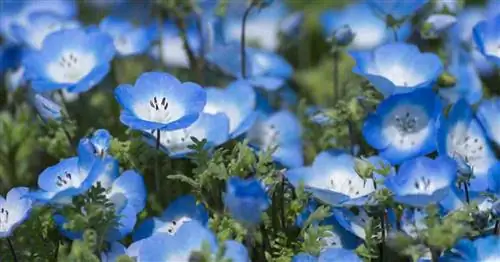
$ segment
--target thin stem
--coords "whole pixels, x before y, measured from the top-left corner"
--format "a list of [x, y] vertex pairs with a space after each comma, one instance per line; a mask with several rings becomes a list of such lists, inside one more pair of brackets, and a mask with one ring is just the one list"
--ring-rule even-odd
[[202, 80], [202, 72], [196, 56], [195, 57], [195, 53], [189, 44], [187, 33], [187, 27], [184, 19], [182, 15], [176, 14], [175, 17], [176, 24], [180, 31], [184, 49], [185, 49], [188, 57], [189, 63], [189, 67], [194, 69], [195, 72], [197, 77], [197, 81], [200, 83]]
[[333, 105], [340, 99], [340, 95], [339, 72], [339, 53], [336, 47], [333, 48], [335, 49], [333, 52], [333, 74], [334, 94], [334, 101]]
[[[69, 112], [67, 104], [68, 104], [63, 92], [62, 89], [59, 89], [58, 92], [58, 96], [59, 94], [62, 103], [62, 107], [65, 114], [67, 118], [71, 118]], [[73, 149], [73, 142], [70, 134], [65, 125], [62, 125], [62, 128], [67, 139], [71, 150]]]
[[6, 239], [8, 243], [9, 248], [13, 258], [14, 262], [17, 262], [18, 261], [13, 245], [9, 237], [6, 238]]
[[442, 252], [433, 248], [430, 248], [431, 254], [431, 261], [433, 262], [437, 262], [439, 261], [440, 253]]
[[195, 11], [195, 20], [197, 28], [198, 28], [200, 43], [202, 43], [200, 46], [200, 54], [199, 54], [197, 62], [198, 62], [197, 67], [200, 72], [200, 76], [199, 83], [203, 87], [205, 83], [205, 76], [204, 72], [205, 62], [205, 56], [206, 52], [204, 42], [205, 44], [204, 34], [202, 24], [202, 19], [199, 13]]
[[160, 9], [157, 16], [157, 23], [159, 34], [158, 44], [159, 46], [159, 57], [157, 65], [159, 70], [161, 70], [163, 67], [163, 52], [164, 54], [163, 45], [163, 11]]
[[386, 236], [385, 219], [385, 211], [383, 212], [382, 213], [380, 217], [381, 222], [382, 240], [382, 241], [379, 246], [380, 256], [380, 261], [384, 262], [384, 249]]
[[394, 42], [397, 42], [398, 40], [398, 34], [396, 26], [395, 26], [391, 29], [393, 30], [394, 38]]
[[245, 52], [246, 44], [246, 32], [245, 34], [246, 28], [246, 22], [249, 15], [254, 6], [254, 3], [252, 2], [245, 11], [242, 20], [241, 40], [241, 51], [241, 63], [242, 77], [244, 78], [248, 77], [246, 75], [246, 50]]
[[160, 191], [160, 185], [159, 166], [159, 161], [160, 137], [160, 131], [158, 128], [156, 137], [156, 141], [155, 164], [155, 182], [156, 192], [159, 193]]
[[500, 220], [498, 220], [495, 222], [494, 233], [495, 235], [499, 235], [500, 233], [499, 231], [500, 227]]
[[282, 229], [285, 230], [287, 226], [286, 224], [285, 209], [285, 179], [283, 174], [282, 173], [281, 184], [281, 209], [280, 207], [281, 215], [280, 213], [281, 217]]

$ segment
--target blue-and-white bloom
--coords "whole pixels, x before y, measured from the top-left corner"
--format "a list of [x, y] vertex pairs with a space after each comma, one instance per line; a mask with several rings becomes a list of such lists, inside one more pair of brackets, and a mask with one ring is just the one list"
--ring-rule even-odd
[[141, 75], [133, 86], [126, 84], [120, 85], [115, 91], [116, 98], [123, 109], [120, 119], [123, 123], [131, 128], [141, 130], [156, 130], [158, 129], [170, 131], [185, 128], [194, 123], [198, 118], [199, 114], [204, 108], [206, 101], [206, 93], [199, 85], [189, 82], [182, 83], [170, 74], [157, 72], [148, 72]]
[[256, 104], [256, 95], [254, 90], [248, 82], [242, 80], [231, 83], [226, 89], [212, 88], [206, 88], [207, 96], [207, 103], [203, 110], [205, 113], [212, 114], [223, 113], [229, 118], [229, 133], [232, 138], [234, 138], [246, 132], [253, 124], [257, 116], [255, 112], [254, 112]]
[[[384, 20], [375, 14], [371, 8], [366, 3], [353, 3], [341, 10], [328, 10], [322, 13], [320, 20], [323, 30], [323, 34], [328, 37], [335, 31], [347, 26], [352, 30], [354, 37], [349, 46], [349, 49], [356, 50], [368, 50], [390, 41], [394, 41], [394, 34], [393, 29], [388, 28]], [[406, 22], [398, 28], [396, 33], [399, 41], [404, 41], [411, 35], [411, 22]]]
[[40, 94], [32, 94], [31, 100], [37, 111], [39, 115], [43, 121], [53, 120], [58, 121], [62, 119], [62, 110], [60, 106], [48, 98]]
[[473, 32], [474, 40], [478, 47], [481, 53], [492, 62], [499, 66], [500, 66], [500, 13], [494, 17], [488, 19], [477, 24], [474, 28]]
[[[246, 65], [246, 80], [250, 82], [253, 86], [264, 88], [265, 90], [272, 91], [276, 90], [283, 86], [287, 79], [291, 78], [293, 74], [293, 68], [284, 58], [277, 54], [272, 52], [254, 48], [248, 47], [245, 49]], [[229, 44], [231, 45], [219, 46], [209, 52], [206, 57], [209, 62], [215, 65], [219, 68], [226, 74], [239, 79], [243, 78], [242, 73], [241, 57], [240, 46], [236, 44]]]
[[74, 20], [48, 12], [44, 12], [40, 13], [33, 13], [28, 16], [28, 22], [24, 25], [20, 25], [16, 24], [12, 25], [12, 31], [15, 35], [15, 37], [28, 47], [34, 49], [41, 49], [44, 39], [49, 35], [54, 32], [65, 29], [72, 29], [80, 27], [80, 23], [78, 21]]
[[473, 240], [465, 239], [459, 240], [451, 252], [443, 257], [443, 261], [485, 261], [500, 261], [500, 238], [496, 235], [489, 235], [491, 236], [486, 236]]
[[397, 175], [390, 176], [386, 178], [384, 184], [394, 195], [395, 201], [417, 207], [424, 207], [429, 204], [438, 202], [442, 200], [449, 194], [451, 187], [456, 180], [457, 176], [457, 166], [453, 159], [443, 156], [434, 160], [426, 157], [420, 157], [404, 162], [400, 167]]
[[173, 158], [183, 157], [193, 151], [188, 147], [194, 144], [193, 137], [200, 141], [206, 139], [207, 143], [206, 145], [207, 149], [221, 145], [229, 139], [229, 130], [230, 120], [225, 114], [219, 113], [214, 115], [205, 113], [201, 113], [196, 121], [189, 126], [188, 127], [171, 131], [161, 130], [159, 136], [156, 130], [152, 130], [150, 135], [146, 135], [146, 140], [150, 145], [155, 146], [158, 138], [160, 147], [163, 151]]
[[496, 97], [490, 99], [481, 101], [477, 110], [477, 117], [480, 123], [484, 128], [488, 137], [494, 142], [498, 145], [500, 145], [500, 119], [497, 117], [500, 113], [500, 98]]
[[30, 198], [25, 197], [29, 190], [28, 188], [22, 187], [17, 187], [13, 188], [7, 193], [6, 198], [0, 197], [0, 238], [5, 238], [11, 236], [16, 228], [27, 219], [31, 210], [32, 202]]
[[44, 1], [42, 2], [34, 0], [25, 0], [21, 1], [12, 1], [2, 2], [2, 16], [0, 16], [0, 33], [8, 43], [20, 44], [23, 41], [17, 37], [21, 36], [13, 31], [16, 26], [26, 27], [31, 23], [30, 18], [31, 15], [37, 13], [51, 13], [57, 16], [69, 19], [73, 17], [77, 14], [77, 3], [73, 0], [64, 0]]
[[453, 106], [447, 116], [442, 115], [439, 120], [439, 127], [437, 135], [437, 139], [438, 151], [440, 155], [445, 155], [455, 159], [460, 163], [462, 162], [471, 167], [474, 178], [470, 180], [470, 190], [480, 192], [489, 188], [489, 184], [490, 174], [495, 166], [498, 162], [488, 140], [484, 131], [469, 105], [464, 100], [460, 100]]
[[417, 47], [413, 45], [404, 43], [391, 43], [380, 46], [370, 51], [354, 51], [349, 54], [356, 60], [356, 66], [353, 68], [353, 72], [369, 80], [375, 87], [380, 92], [386, 97], [394, 94], [411, 92], [420, 88], [431, 88], [443, 70], [443, 66], [438, 56], [431, 53], [421, 53]]
[[330, 205], [339, 205], [343, 204], [352, 205], [363, 205], [371, 194], [375, 191], [372, 179], [368, 179], [364, 180], [356, 173], [354, 159], [351, 155], [339, 150], [331, 150], [322, 152], [316, 156], [316, 157], [311, 167], [301, 167], [289, 170], [285, 173], [287, 178], [294, 187], [298, 188], [301, 183], [305, 185], [305, 190], [311, 192], [313, 196]]
[[141, 241], [136, 251], [137, 261], [162, 261], [166, 262], [170, 261], [189, 262], [192, 252], [201, 251], [203, 245], [207, 245], [213, 253], [217, 252], [217, 244], [215, 235], [207, 228], [196, 221], [192, 220], [187, 222], [173, 235], [167, 234], [156, 234]]
[[27, 53], [23, 60], [23, 64], [26, 69], [26, 76], [31, 82], [33, 88], [38, 92], [43, 92], [66, 88], [71, 92], [78, 93], [83, 92], [88, 90], [100, 82], [106, 75], [110, 68], [110, 62], [114, 55], [115, 51], [112, 39], [109, 35], [95, 30], [75, 29], [59, 30], [51, 34], [44, 39], [41, 50], [33, 50]]
[[441, 112], [441, 104], [439, 98], [430, 90], [419, 90], [411, 93], [395, 95], [388, 98], [378, 105], [376, 112], [368, 115], [363, 126], [363, 135], [367, 143], [379, 151], [380, 156], [387, 160], [392, 164], [399, 164], [408, 159], [433, 152], [436, 148], [435, 142], [436, 124], [438, 117]]
[[182, 225], [187, 222], [192, 220], [196, 220], [202, 225], [206, 226], [208, 222], [209, 216], [207, 211], [203, 204], [196, 203], [196, 198], [192, 195], [185, 195], [179, 197], [169, 204], [160, 217], [148, 218], [141, 223], [133, 233], [133, 240], [137, 242], [158, 233], [175, 234]]
[[73, 157], [61, 160], [58, 164], [47, 168], [39, 175], [38, 181], [39, 191], [30, 192], [29, 196], [41, 202], [60, 203], [65, 203], [74, 196], [84, 193], [105, 173], [110, 173], [117, 172], [118, 164], [116, 160], [110, 157], [99, 159], [94, 156], [93, 152], [88, 151], [88, 145], [85, 143], [91, 143], [87, 140], [83, 140], [78, 147], [78, 157]]
[[412, 15], [425, 5], [429, 1], [427, 0], [398, 1], [376, 0], [367, 0], [367, 4], [376, 12], [380, 14], [385, 16], [389, 16], [389, 15], [398, 20], [406, 18]]
[[274, 160], [286, 167], [300, 167], [303, 163], [303, 157], [301, 137], [301, 127], [299, 122], [295, 115], [285, 110], [281, 110], [267, 117], [262, 114], [260, 114], [253, 127], [248, 131], [247, 136], [249, 143], [249, 145], [261, 150], [270, 150], [275, 149], [273, 156]]
[[270, 199], [261, 181], [254, 178], [244, 179], [237, 177], [232, 177], [227, 180], [226, 187], [226, 191], [223, 199], [225, 207], [234, 218], [246, 224], [252, 225], [260, 223], [262, 213], [270, 206]]
[[125, 56], [141, 54], [147, 51], [151, 44], [155, 40], [156, 34], [156, 28], [152, 25], [145, 25], [135, 26], [132, 22], [125, 19], [125, 18], [114, 16], [109, 16], [100, 21], [99, 26], [100, 30], [111, 35], [117, 52], [121, 56]]

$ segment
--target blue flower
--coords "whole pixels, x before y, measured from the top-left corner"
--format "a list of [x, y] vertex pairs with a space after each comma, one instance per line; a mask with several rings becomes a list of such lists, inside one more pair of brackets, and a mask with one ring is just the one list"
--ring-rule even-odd
[[93, 152], [89, 152], [87, 143], [91, 143], [88, 141], [83, 141], [78, 147], [78, 157], [73, 157], [61, 160], [58, 164], [45, 169], [39, 176], [38, 181], [39, 191], [30, 192], [29, 196], [42, 202], [59, 203], [66, 203], [72, 197], [86, 192], [103, 174], [115, 172], [118, 168], [118, 164], [116, 160], [110, 157], [99, 159], [94, 156]]
[[14, 33], [14, 27], [27, 25], [30, 21], [29, 17], [33, 14], [47, 12], [65, 18], [70, 18], [75, 16], [77, 12], [77, 3], [73, 0], [63, 0], [45, 1], [41, 2], [36, 0], [25, 0], [21, 1], [8, 1], [2, 3], [2, 16], [0, 16], [0, 33], [8, 42], [18, 44], [23, 40], [19, 39], [18, 40], [19, 34]]
[[477, 109], [477, 118], [484, 129], [489, 139], [490, 139], [498, 145], [500, 145], [500, 119], [497, 117], [500, 113], [500, 98], [495, 97], [490, 99], [481, 101]]
[[28, 188], [22, 187], [16, 187], [12, 189], [7, 193], [6, 198], [0, 197], [0, 238], [5, 238], [11, 236], [16, 228], [27, 219], [30, 213], [32, 205], [32, 201], [28, 198], [25, 197], [29, 190]]
[[290, 168], [302, 166], [303, 162], [303, 157], [301, 139], [301, 127], [298, 119], [291, 113], [285, 110], [281, 110], [267, 117], [262, 114], [260, 114], [253, 127], [248, 131], [247, 136], [250, 146], [254, 147], [261, 150], [269, 150], [276, 149], [272, 155], [275, 161], [286, 167], [290, 167]]
[[482, 85], [481, 80], [475, 67], [472, 63], [472, 61], [462, 62], [453, 62], [450, 66], [448, 70], [456, 79], [456, 83], [453, 87], [443, 88], [439, 89], [440, 96], [444, 97], [448, 103], [455, 103], [459, 100], [463, 98], [470, 104], [474, 104], [478, 102], [481, 98], [483, 94], [482, 89]]
[[450, 192], [451, 187], [457, 179], [457, 164], [450, 158], [443, 156], [434, 160], [426, 157], [420, 157], [404, 162], [400, 167], [397, 175], [390, 176], [385, 179], [385, 185], [394, 195], [395, 201], [417, 207], [424, 207], [429, 204], [438, 202], [444, 199]]
[[34, 49], [38, 49], [38, 50], [42, 48], [42, 44], [45, 38], [52, 33], [65, 29], [72, 29], [80, 27], [79, 22], [66, 17], [60, 16], [50, 12], [40, 12], [30, 14], [27, 18], [27, 23], [23, 24], [16, 24], [12, 25], [12, 32], [15, 34], [16, 38], [28, 47]]
[[223, 258], [229, 260], [233, 262], [250, 262], [248, 251], [244, 245], [243, 245], [239, 242], [233, 240], [229, 240], [224, 242], [225, 250]]
[[376, 12], [386, 16], [391, 16], [396, 19], [400, 20], [412, 15], [425, 5], [429, 1], [427, 0], [398, 1], [376, 0], [367, 0], [367, 4]]
[[[392, 29], [387, 27], [385, 21], [375, 14], [368, 5], [361, 3], [353, 3], [341, 10], [328, 10], [323, 12], [320, 17], [320, 21], [322, 26], [324, 36], [331, 36], [333, 32], [347, 26], [351, 29], [354, 35], [354, 40], [349, 44], [349, 49], [356, 50], [368, 50], [383, 44], [394, 40], [394, 33]], [[411, 22], [404, 22], [396, 31], [397, 36], [399, 41], [404, 41], [411, 35]]]
[[137, 256], [137, 261], [171, 261], [188, 262], [193, 252], [200, 252], [203, 246], [206, 245], [213, 254], [217, 251], [217, 244], [215, 234], [197, 221], [193, 220], [186, 223], [173, 235], [167, 234], [156, 234], [146, 239], [142, 240], [136, 248]]
[[231, 83], [226, 89], [210, 88], [206, 88], [207, 96], [207, 103], [204, 109], [204, 113], [212, 114], [223, 113], [229, 118], [229, 133], [232, 139], [244, 133], [252, 126], [257, 116], [254, 111], [256, 104], [256, 95], [254, 89], [245, 81], [241, 80]]
[[113, 16], [109, 16], [100, 21], [99, 29], [109, 34], [113, 37], [114, 43], [117, 53], [121, 56], [125, 56], [141, 54], [147, 51], [151, 44], [155, 40], [156, 34], [156, 28], [152, 25], [146, 25], [134, 26], [131, 21], [129, 21], [124, 18]]
[[498, 261], [500, 258], [500, 249], [498, 248], [500, 245], [500, 238], [496, 235], [492, 235], [479, 238], [472, 241], [468, 239], [459, 240], [451, 252], [450, 252], [443, 257], [443, 261]]
[[475, 26], [473, 30], [473, 34], [474, 40], [478, 47], [481, 53], [498, 66], [500, 66], [500, 47], [499, 49], [500, 41], [500, 13], [498, 15], [485, 21], [480, 22]]
[[329, 248], [324, 250], [320, 253], [319, 257], [315, 257], [309, 254], [305, 253], [300, 253], [296, 255], [292, 258], [292, 262], [320, 262], [339, 261], [360, 262], [362, 261], [356, 254], [353, 250], [349, 250], [341, 248]]
[[339, 225], [343, 227], [346, 230], [350, 232], [361, 239], [366, 239], [365, 229], [370, 218], [365, 209], [360, 207], [353, 210], [345, 208], [334, 208], [332, 211], [335, 218]]
[[408, 159], [433, 152], [436, 148], [435, 141], [436, 127], [436, 123], [441, 110], [441, 104], [439, 98], [430, 90], [421, 90], [411, 93], [390, 96], [379, 104], [375, 113], [369, 114], [364, 123], [362, 132], [366, 142], [379, 151], [379, 155], [393, 164], [399, 164]]
[[40, 94], [32, 94], [31, 98], [32, 102], [36, 109], [39, 115], [43, 121], [47, 121], [52, 120], [58, 121], [62, 119], [62, 110], [60, 106], [48, 98], [47, 98]]
[[112, 137], [108, 130], [103, 129], [99, 129], [95, 131], [90, 139], [90, 141], [93, 147], [96, 154], [103, 156], [106, 152], [107, 154], [108, 149], [110, 146]]
[[[263, 88], [269, 91], [274, 91], [281, 87], [293, 74], [293, 68], [284, 58], [275, 53], [258, 49], [248, 47], [245, 49], [246, 65], [246, 79], [254, 86]], [[226, 74], [238, 79], [243, 78], [242, 73], [240, 45], [235, 44], [232, 44], [224, 46], [219, 46], [215, 48], [206, 55], [207, 60], [218, 67]]]
[[141, 130], [154, 130], [158, 129], [170, 131], [185, 128], [194, 123], [198, 118], [199, 114], [204, 108], [206, 101], [206, 93], [199, 85], [190, 82], [182, 83], [170, 74], [157, 72], [149, 72], [141, 74], [134, 86], [123, 84], [116, 88], [115, 96], [123, 109], [120, 119], [123, 123], [131, 128]]
[[364, 77], [372, 83], [378, 91], [387, 97], [393, 94], [411, 92], [420, 88], [432, 88], [434, 83], [443, 71], [443, 66], [438, 56], [430, 53], [421, 53], [417, 47], [413, 45], [402, 43], [390, 43], [376, 48], [371, 51], [359, 51], [350, 53], [356, 62], [356, 66], [353, 68], [353, 72]]
[[489, 180], [493, 175], [492, 171], [498, 162], [483, 129], [468, 104], [462, 99], [453, 106], [447, 116], [442, 115], [439, 120], [439, 128], [437, 134], [437, 139], [438, 151], [440, 155], [445, 155], [453, 158], [460, 163], [462, 162], [470, 167], [474, 176], [470, 181], [469, 190], [478, 192], [486, 190], [490, 187]]
[[222, 144], [229, 139], [229, 119], [225, 114], [219, 113], [214, 115], [205, 113], [201, 113], [196, 121], [188, 127], [171, 131], [163, 130], [160, 131], [159, 136], [157, 130], [152, 130], [150, 134], [145, 135], [146, 142], [152, 146], [156, 146], [157, 139], [159, 139], [160, 148], [172, 158], [180, 158], [193, 151], [189, 147], [194, 144], [192, 137], [193, 137], [200, 141], [207, 139], [206, 150]]
[[268, 195], [261, 182], [254, 178], [244, 179], [237, 177], [230, 177], [226, 184], [226, 192], [223, 199], [225, 207], [234, 218], [246, 224], [252, 225], [260, 223], [262, 213], [270, 206], [270, 200]]
[[43, 41], [41, 50], [33, 50], [27, 53], [23, 60], [26, 71], [27, 78], [31, 80], [32, 86], [37, 92], [43, 92], [66, 88], [71, 92], [78, 93], [83, 92], [88, 90], [100, 82], [108, 72], [110, 67], [110, 62], [114, 55], [115, 51], [111, 37], [104, 33], [94, 30], [85, 31], [84, 29], [68, 29], [55, 32], [47, 36]]
[[292, 185], [297, 188], [303, 183], [306, 191], [312, 192], [313, 196], [330, 205], [339, 205], [344, 204], [351, 205], [363, 205], [371, 194], [375, 191], [372, 179], [363, 179], [356, 173], [355, 168], [354, 158], [350, 155], [342, 151], [334, 150], [321, 152], [316, 157], [311, 167], [300, 167], [286, 171], [286, 176]]
[[169, 206], [165, 209], [160, 217], [148, 218], [141, 223], [134, 232], [132, 237], [136, 242], [149, 237], [157, 233], [175, 234], [183, 224], [194, 219], [202, 225], [206, 226], [208, 222], [209, 216], [207, 211], [203, 205], [197, 203], [195, 197], [191, 195], [185, 195], [179, 197], [169, 204]]
[[[247, 19], [245, 27], [245, 33], [246, 41], [256, 43], [260, 47], [264, 49], [274, 51], [279, 47], [279, 36], [280, 22], [289, 14], [288, 10], [283, 1], [276, 1], [268, 7], [262, 9], [256, 8], [253, 9]], [[241, 42], [242, 19], [241, 8], [245, 5], [240, 2], [234, 0], [228, 8], [227, 14], [223, 21], [223, 29], [224, 38], [226, 43], [237, 43]], [[241, 9], [235, 12], [234, 8]]]

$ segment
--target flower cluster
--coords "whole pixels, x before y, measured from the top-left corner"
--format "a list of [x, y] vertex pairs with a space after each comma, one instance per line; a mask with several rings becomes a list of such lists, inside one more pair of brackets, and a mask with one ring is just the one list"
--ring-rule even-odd
[[326, 2], [275, 0], [117, 1], [27, 0], [2, 3], [0, 22], [0, 95], [0, 193], [0, 242], [0, 260], [13, 261], [237, 261], [449, 261], [500, 261], [500, 164], [497, 151], [500, 144], [500, 90], [500, 3], [490, 0], [485, 7], [472, 7], [453, 1], [414, 0], [410, 1], [362, 0], [325, 10]]

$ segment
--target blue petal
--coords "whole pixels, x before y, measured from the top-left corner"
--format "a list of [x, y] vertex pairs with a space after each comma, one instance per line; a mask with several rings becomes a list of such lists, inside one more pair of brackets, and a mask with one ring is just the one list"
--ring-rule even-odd
[[133, 231], [137, 218], [136, 216], [137, 212], [134, 206], [127, 204], [128, 205], [124, 208], [117, 214], [119, 218], [118, 221], [118, 226], [109, 230], [106, 234], [106, 240], [110, 242], [117, 241], [122, 239], [128, 234]]
[[123, 194], [127, 199], [127, 203], [131, 205], [135, 210], [136, 213], [140, 212], [144, 209], [147, 196], [143, 177], [135, 171], [131, 170], [127, 170], [120, 176], [114, 181], [111, 189], [110, 194], [119, 193]]
[[225, 241], [225, 248], [224, 259], [229, 259], [234, 262], [250, 262], [250, 260], [248, 252], [245, 246], [238, 242], [233, 240], [227, 240], [229, 241]]
[[151, 236], [160, 228], [165, 224], [165, 222], [159, 219], [155, 218], [146, 218], [142, 223], [138, 225], [136, 229], [133, 231], [132, 238], [134, 242], [147, 238]]
[[162, 214], [161, 219], [165, 221], [172, 221], [177, 220], [182, 217], [187, 217], [198, 221], [202, 225], [206, 226], [208, 222], [208, 212], [202, 204], [197, 204], [194, 195], [185, 195], [178, 198], [169, 204], [167, 208]]

